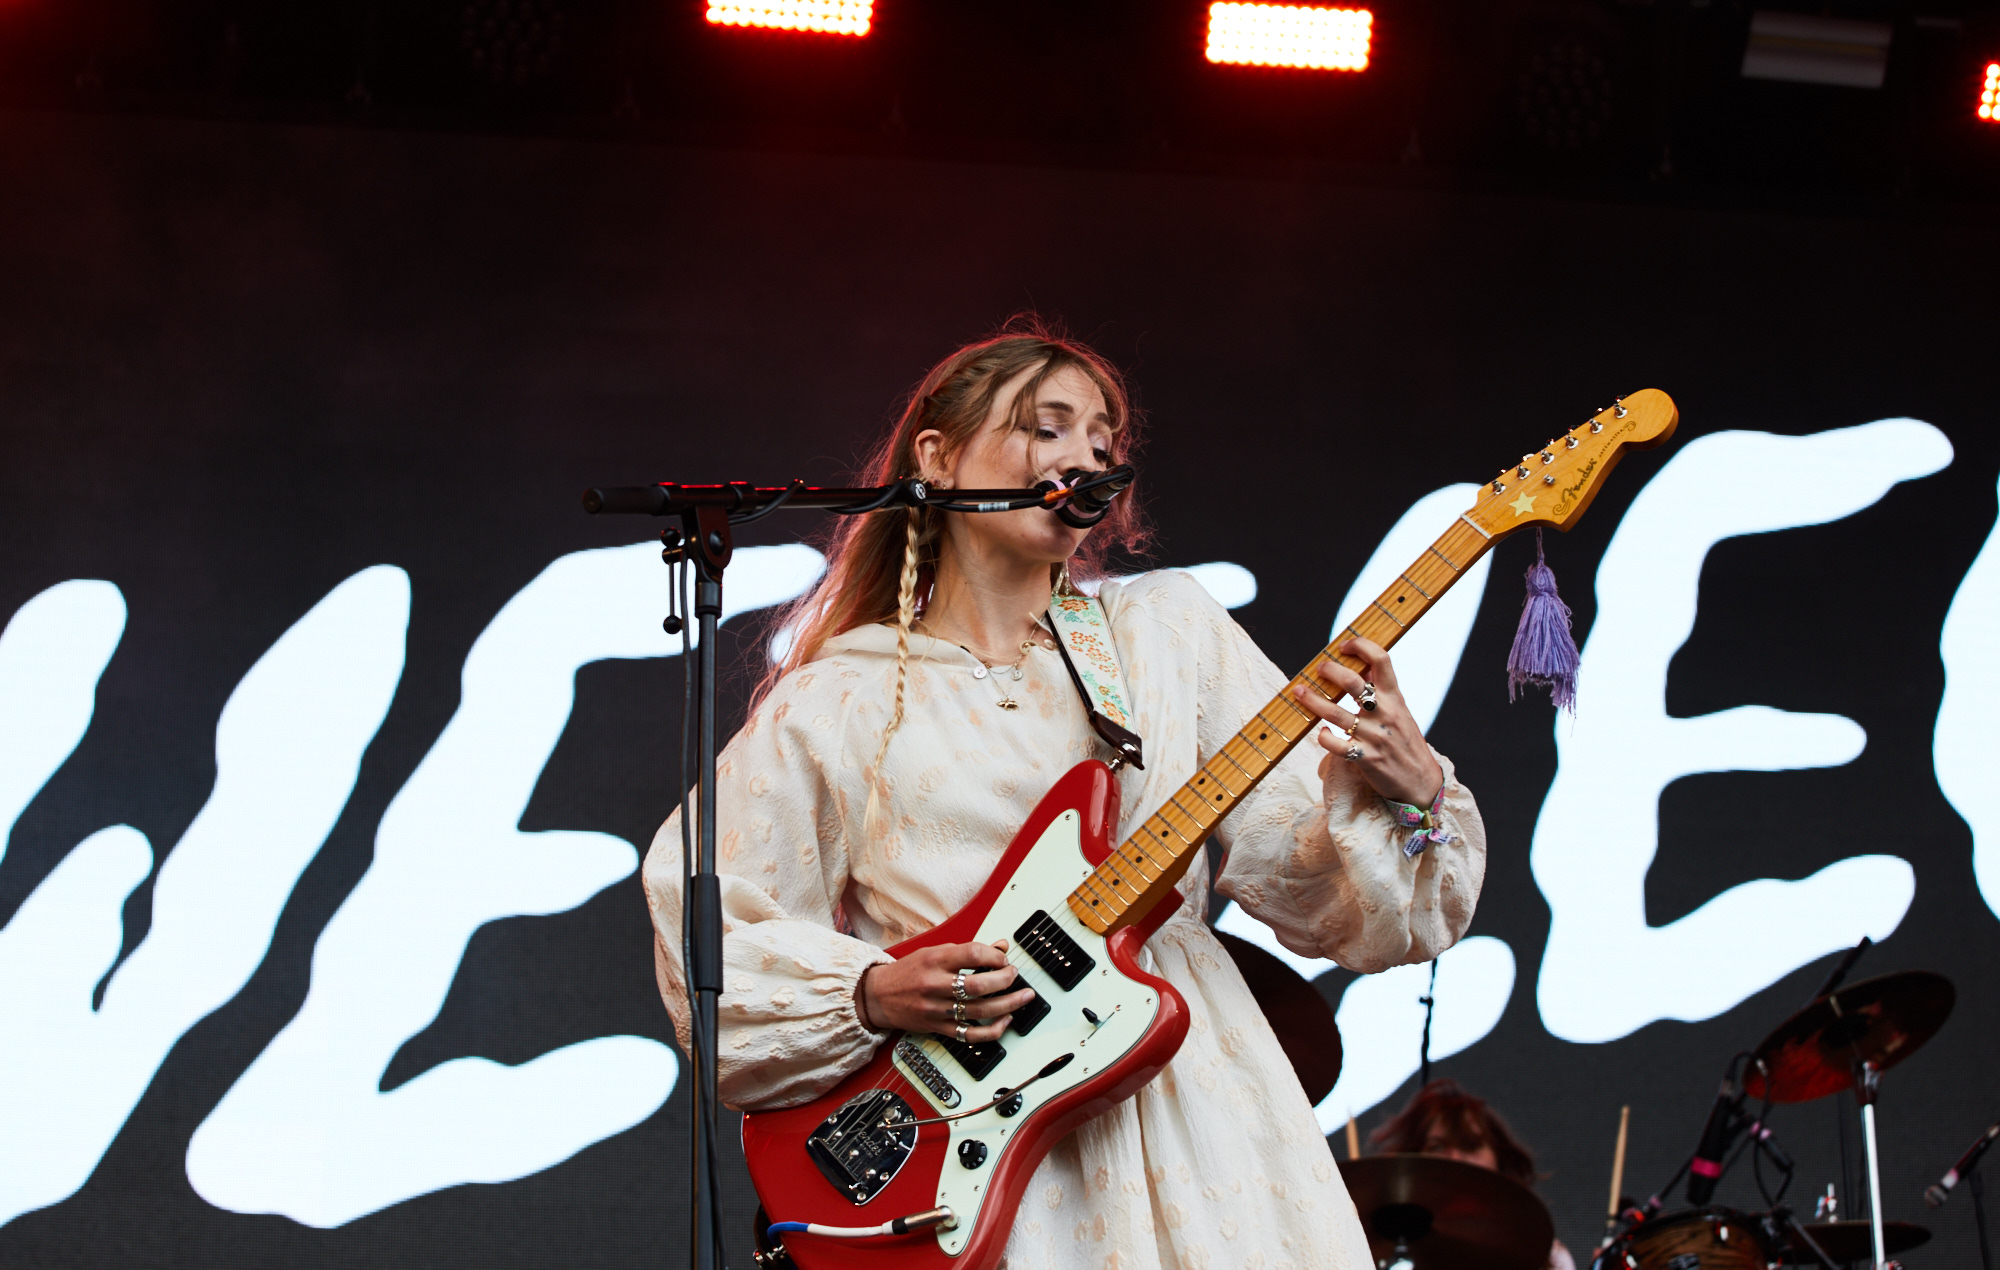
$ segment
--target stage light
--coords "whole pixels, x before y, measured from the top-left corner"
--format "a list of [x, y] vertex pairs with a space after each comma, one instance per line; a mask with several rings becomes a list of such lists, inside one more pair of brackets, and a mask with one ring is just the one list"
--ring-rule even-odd
[[1754, 11], [1741, 68], [1743, 77], [1870, 89], [1882, 88], [1894, 27], [1889, 23], [1764, 10]]
[[1373, 17], [1369, 10], [1257, 3], [1215, 3], [1211, 5], [1206, 57], [1210, 62], [1314, 69], [1359, 71], [1367, 68]]
[[1988, 65], [1985, 71], [1983, 88], [1977, 112], [1979, 118], [1987, 122], [2000, 123], [2000, 61]]
[[872, 0], [738, 0], [734, 2], [719, 1], [707, 7], [706, 18], [712, 24], [746, 26], [864, 37], [869, 31], [872, 17]]

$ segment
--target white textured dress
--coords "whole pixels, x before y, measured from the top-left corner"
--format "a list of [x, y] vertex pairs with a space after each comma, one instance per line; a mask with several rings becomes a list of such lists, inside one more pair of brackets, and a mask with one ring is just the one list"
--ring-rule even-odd
[[[729, 1106], [757, 1109], [797, 1104], [825, 1092], [870, 1058], [883, 1037], [862, 1026], [852, 1002], [858, 976], [890, 946], [932, 928], [968, 901], [1045, 790], [1076, 761], [1103, 755], [1057, 652], [1031, 651], [1024, 681], [972, 675], [978, 661], [956, 645], [914, 637], [907, 686], [907, 716], [882, 765], [893, 795], [872, 842], [862, 833], [871, 764], [893, 699], [895, 630], [870, 625], [829, 640], [819, 658], [784, 678], [718, 759], [718, 851], [725, 921], [719, 1095]], [[1183, 883], [1184, 905], [1147, 943], [1147, 961], [1185, 996], [1192, 1016], [1188, 1038], [1168, 1067], [1139, 1094], [1079, 1129], [1050, 1153], [1028, 1186], [1006, 1251], [1009, 1270], [1067, 1267], [1125, 1270], [1372, 1266], [1355, 1212], [1299, 1083], [1233, 963], [1205, 924], [1206, 871], [1197, 867]], [[1221, 823], [1217, 836], [1229, 850], [1218, 889], [1275, 929], [1285, 946], [1365, 972], [1428, 959], [1455, 943], [1470, 922], [1484, 872], [1484, 831], [1473, 800], [1445, 762], [1445, 843], [1406, 860], [1406, 836], [1355, 770], [1306, 741]], [[1125, 836], [1283, 686], [1286, 678], [1192, 577], [1169, 570], [1102, 588], [1148, 767], [1121, 771]], [[644, 867], [661, 991], [685, 1049], [689, 1012], [680, 949], [681, 844], [677, 812], [656, 835]], [[1004, 686], [1022, 705], [1012, 712], [996, 708]]]

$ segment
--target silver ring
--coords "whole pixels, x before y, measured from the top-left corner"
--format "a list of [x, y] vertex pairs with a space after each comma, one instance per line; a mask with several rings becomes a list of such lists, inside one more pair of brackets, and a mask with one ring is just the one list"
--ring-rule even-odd
[[1358, 745], [1351, 745], [1346, 752], [1344, 758], [1351, 763], [1363, 757], [1363, 749]]
[[1359, 703], [1362, 710], [1371, 712], [1377, 709], [1376, 692], [1375, 685], [1365, 682]]
[[965, 1024], [959, 1024], [956, 1028], [956, 1039], [961, 1043], [965, 1043], [967, 1039], [968, 1029]]
[[955, 1022], [961, 1024], [966, 1023], [965, 1007], [963, 1003], [959, 1002], [954, 1002], [952, 1006], [952, 1016]]
[[968, 1001], [970, 998], [966, 988], [966, 973], [962, 971], [955, 975], [952, 987], [952, 994], [955, 1001], [962, 1002]]

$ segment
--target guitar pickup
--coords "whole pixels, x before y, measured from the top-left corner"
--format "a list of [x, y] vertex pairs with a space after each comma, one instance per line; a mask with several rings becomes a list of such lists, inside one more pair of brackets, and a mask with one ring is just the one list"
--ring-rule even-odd
[[[1010, 1031], [1025, 1037], [1050, 1013], [1050, 1005], [1037, 993], [1025, 1004], [1014, 1011], [1010, 1025]], [[1014, 992], [1020, 985], [1018, 980], [1015, 984], [1002, 992]]]
[[1095, 967], [1094, 959], [1043, 910], [1038, 910], [1016, 930], [1015, 941], [1065, 991], [1072, 991]]
[[1006, 1057], [1006, 1051], [997, 1041], [977, 1042], [960, 1042], [951, 1037], [941, 1036], [934, 1038], [970, 1075], [974, 1081], [982, 1080]]

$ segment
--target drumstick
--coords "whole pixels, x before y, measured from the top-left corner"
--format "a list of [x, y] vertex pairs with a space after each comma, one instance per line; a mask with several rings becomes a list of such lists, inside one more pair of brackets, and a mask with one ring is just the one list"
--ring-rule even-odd
[[1608, 1219], [1615, 1221], [1619, 1215], [1619, 1204], [1622, 1187], [1622, 1177], [1627, 1146], [1630, 1106], [1626, 1105], [1621, 1107], [1620, 1119], [1615, 1148], [1608, 1207]]
[[1350, 1114], [1346, 1127], [1346, 1137], [1349, 1160], [1357, 1160], [1361, 1157], [1358, 1126], [1354, 1117]]

